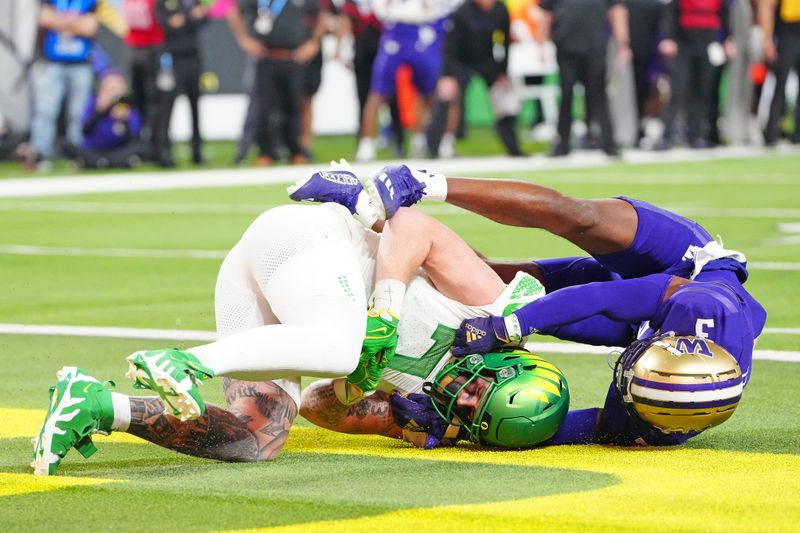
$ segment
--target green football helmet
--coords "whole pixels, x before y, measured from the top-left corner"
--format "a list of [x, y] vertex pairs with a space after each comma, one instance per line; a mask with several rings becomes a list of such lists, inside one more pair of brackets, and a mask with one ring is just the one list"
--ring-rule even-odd
[[[479, 444], [507, 448], [524, 448], [534, 446], [551, 438], [562, 424], [569, 407], [569, 393], [566, 378], [558, 368], [541, 357], [522, 350], [466, 356], [443, 367], [433, 382], [426, 384], [425, 391], [431, 396], [435, 408], [446, 421], [461, 427], [460, 436]], [[458, 404], [459, 395], [464, 398], [478, 393], [474, 409]]]

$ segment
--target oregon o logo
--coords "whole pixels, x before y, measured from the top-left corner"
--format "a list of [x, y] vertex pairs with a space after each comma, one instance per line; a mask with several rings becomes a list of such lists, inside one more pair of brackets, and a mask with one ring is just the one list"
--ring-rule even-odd
[[486, 421], [482, 421], [480, 425], [481, 430], [487, 430], [488, 428], [488, 424]]

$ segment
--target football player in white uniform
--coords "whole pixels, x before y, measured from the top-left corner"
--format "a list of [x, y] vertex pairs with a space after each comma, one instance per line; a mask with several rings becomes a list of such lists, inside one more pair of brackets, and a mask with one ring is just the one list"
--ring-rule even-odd
[[[90, 436], [95, 432], [125, 431], [176, 451], [202, 457], [235, 461], [269, 460], [279, 455], [298, 410], [301, 375], [344, 376], [331, 391], [340, 406], [361, 401], [359, 384], [375, 384], [390, 358], [376, 352], [359, 355], [367, 320], [367, 297], [372, 286], [380, 236], [356, 223], [343, 207], [326, 203], [321, 206], [282, 206], [263, 213], [248, 229], [223, 262], [217, 282], [215, 297], [217, 328], [222, 338], [214, 343], [185, 350], [160, 350], [137, 352], [128, 358], [134, 385], [158, 392], [160, 397], [131, 397], [106, 390], [101, 383], [77, 367], [63, 367], [52, 390], [50, 407], [35, 444], [33, 465], [36, 475], [54, 474], [62, 458], [73, 446], [87, 457], [96, 451]], [[497, 279], [480, 285], [486, 292], [470, 295], [475, 307], [460, 304], [443, 293], [466, 296], [469, 287], [452, 285], [445, 277], [449, 265], [439, 254], [433, 253], [423, 272], [412, 277], [401, 313], [399, 354], [386, 376], [385, 388], [416, 393], [425, 381], [443, 372], [454, 331], [464, 318], [503, 313], [542, 295], [541, 286], [529, 276], [523, 276], [507, 287]], [[459, 261], [483, 262], [457, 236], [445, 250], [435, 243], [454, 237], [451, 231], [416, 212], [417, 224], [426, 224], [426, 242]], [[204, 404], [198, 390], [198, 382], [222, 375], [228, 410]], [[375, 292], [376, 317], [392, 306], [390, 294]], [[470, 373], [501, 371], [507, 364], [480, 364], [471, 365]], [[465, 405], [476, 391], [463, 386], [455, 391]], [[519, 379], [506, 371], [493, 387]], [[457, 378], [461, 369], [447, 370]], [[488, 388], [479, 398], [489, 398]], [[519, 375], [528, 372], [519, 365]], [[297, 349], [305, 341], [306, 350]]]

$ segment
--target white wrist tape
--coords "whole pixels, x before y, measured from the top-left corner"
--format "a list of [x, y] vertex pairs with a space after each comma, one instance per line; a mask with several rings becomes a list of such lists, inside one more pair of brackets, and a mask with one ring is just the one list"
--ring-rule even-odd
[[447, 194], [447, 180], [445, 175], [432, 173], [424, 170], [420, 170], [410, 169], [413, 176], [426, 185], [423, 200], [428, 201], [445, 201]]
[[512, 313], [504, 318], [504, 321], [509, 340], [514, 343], [521, 341], [523, 337], [520, 324], [518, 319], [516, 315]]

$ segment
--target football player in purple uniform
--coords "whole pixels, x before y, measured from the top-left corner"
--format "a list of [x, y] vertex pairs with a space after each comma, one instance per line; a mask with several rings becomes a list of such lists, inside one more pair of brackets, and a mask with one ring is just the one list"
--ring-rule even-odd
[[[631, 346], [631, 350], [645, 351], [664, 334], [701, 338], [695, 343], [679, 343], [684, 349], [703, 352], [704, 338], [723, 348], [737, 361], [743, 387], [749, 377], [753, 346], [767, 319], [765, 310], [742, 286], [748, 275], [743, 254], [722, 248], [700, 224], [642, 201], [625, 198], [587, 200], [568, 197], [552, 189], [521, 181], [450, 178], [398, 165], [383, 168], [367, 182], [367, 193], [388, 219], [401, 208], [423, 199], [443, 200], [504, 224], [543, 229], [565, 238], [588, 252], [592, 257], [554, 259], [523, 264], [492, 264], [505, 282], [517, 270], [526, 270], [541, 281], [549, 294], [504, 317], [496, 316], [466, 320], [457, 334], [453, 352], [458, 355], [489, 352], [519, 341], [535, 332], [567, 340], [607, 346]], [[617, 386], [612, 383], [603, 409], [571, 410], [562, 428], [550, 443], [610, 442], [620, 444], [679, 444], [700, 431], [665, 432], [632, 413]], [[294, 192], [293, 199], [312, 199], [320, 193], [307, 187]]]
[[373, 63], [370, 90], [362, 115], [359, 144], [355, 158], [360, 161], [370, 161], [376, 158], [375, 133], [379, 109], [395, 92], [397, 70], [405, 64], [412, 70], [412, 82], [422, 97], [422, 107], [416, 118], [416, 131], [412, 144], [412, 152], [419, 156], [425, 148], [423, 129], [427, 119], [427, 109], [430, 97], [434, 92], [442, 66], [442, 59], [446, 19], [459, 2], [452, 0], [423, 1], [419, 0], [375, 0], [370, 4], [374, 13], [384, 26], [377, 55]]

